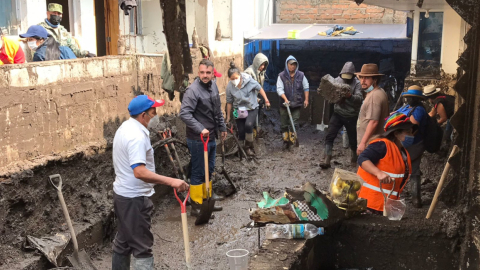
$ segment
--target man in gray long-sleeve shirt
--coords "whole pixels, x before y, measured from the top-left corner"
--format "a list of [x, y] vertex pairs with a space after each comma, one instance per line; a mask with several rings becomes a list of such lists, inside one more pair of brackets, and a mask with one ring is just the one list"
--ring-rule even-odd
[[[187, 89], [183, 98], [180, 112], [180, 116], [182, 120], [186, 125], [187, 144], [191, 154], [191, 185], [190, 192], [192, 209], [190, 215], [195, 216], [199, 215], [203, 199], [207, 197], [205, 183], [204, 150], [203, 144], [200, 136], [206, 137], [210, 136], [208, 148], [209, 176], [214, 172], [215, 164], [216, 144], [215, 139], [218, 135], [217, 131], [221, 131], [221, 139], [224, 140], [227, 134], [223, 116], [221, 109], [221, 103], [218, 89], [216, 84], [213, 80], [214, 74], [214, 64], [210, 60], [204, 59], [200, 62], [198, 77], [194, 81]], [[221, 197], [214, 194], [211, 196], [215, 200], [221, 200]], [[221, 211], [222, 207], [215, 207], [213, 211]], [[212, 183], [210, 180], [210, 191], [212, 191]]]
[[357, 145], [357, 136], [356, 127], [360, 109], [363, 99], [360, 81], [354, 76], [355, 68], [352, 62], [347, 62], [340, 73], [339, 77], [335, 78], [335, 82], [338, 83], [348, 84], [352, 90], [344, 96], [339, 102], [334, 105], [334, 112], [330, 120], [327, 133], [325, 140], [325, 148], [324, 159], [320, 165], [323, 168], [329, 168], [332, 156], [333, 144], [336, 137], [340, 129], [345, 125], [349, 140], [349, 145], [351, 149], [351, 163], [356, 165], [357, 157], [356, 153]]

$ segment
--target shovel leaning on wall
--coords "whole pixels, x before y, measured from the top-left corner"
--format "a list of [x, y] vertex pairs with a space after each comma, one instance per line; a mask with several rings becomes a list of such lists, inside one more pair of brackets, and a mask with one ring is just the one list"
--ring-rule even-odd
[[[62, 179], [59, 174], [49, 175], [49, 181], [52, 186], [56, 189], [63, 212], [71, 235], [71, 239], [73, 244], [74, 252], [72, 255], [67, 257], [69, 261], [75, 269], [90, 270], [97, 270], [88, 256], [84, 250], [79, 251], [78, 244], [76, 236], [69, 214], [62, 192]], [[58, 179], [58, 183], [56, 186], [53, 180]]]

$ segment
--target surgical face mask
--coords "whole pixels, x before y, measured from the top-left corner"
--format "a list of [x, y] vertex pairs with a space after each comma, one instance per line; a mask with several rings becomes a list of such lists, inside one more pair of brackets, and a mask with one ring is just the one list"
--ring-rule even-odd
[[58, 15], [51, 14], [49, 19], [50, 23], [51, 23], [55, 25], [59, 25], [61, 23], [62, 19], [63, 18]]
[[[156, 116], [152, 117], [147, 126], [147, 128], [152, 129], [156, 127], [159, 123], [159, 117], [158, 115], [154, 115]], [[147, 114], [149, 117], [151, 116]]]
[[402, 145], [406, 148], [407, 148], [413, 145], [414, 140], [414, 136], [406, 135], [404, 141], [403, 140]]
[[29, 41], [27, 42], [28, 46], [32, 51], [36, 51], [38, 47], [37, 42], [36, 40], [32, 41]]
[[371, 92], [374, 88], [373, 84], [372, 86], [371, 86], [365, 90], [363, 90], [367, 93]]
[[241, 77], [236, 78], [238, 79], [232, 80], [233, 85], [236, 87], [239, 85], [241, 79], [239, 78]]

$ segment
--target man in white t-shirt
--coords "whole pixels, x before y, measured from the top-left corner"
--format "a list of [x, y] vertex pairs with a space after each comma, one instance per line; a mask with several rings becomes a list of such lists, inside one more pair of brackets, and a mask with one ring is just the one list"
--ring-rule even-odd
[[154, 153], [147, 128], [152, 119], [157, 118], [156, 108], [164, 105], [164, 100], [155, 100], [145, 95], [141, 95], [134, 98], [130, 103], [128, 107], [131, 118], [121, 124], [115, 135], [113, 143], [113, 161], [116, 177], [113, 184], [114, 196], [114, 209], [118, 222], [118, 230], [113, 243], [112, 269], [119, 270], [130, 270], [130, 257], [132, 253], [135, 259], [134, 265], [136, 269], [154, 269], [154, 261], [152, 252], [153, 240], [153, 235], [150, 230], [153, 205], [149, 197], [154, 194], [154, 184], [161, 184], [171, 186], [179, 192], [188, 190], [189, 186], [182, 180], [163, 176], [155, 173]]

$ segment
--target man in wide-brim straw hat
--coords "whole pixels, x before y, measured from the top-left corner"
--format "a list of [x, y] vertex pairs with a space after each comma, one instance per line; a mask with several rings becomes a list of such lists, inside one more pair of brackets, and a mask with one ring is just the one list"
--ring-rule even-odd
[[379, 87], [380, 78], [384, 75], [379, 73], [377, 64], [364, 64], [362, 67], [361, 72], [355, 74], [360, 81], [362, 89], [366, 95], [363, 103], [361, 107], [357, 124], [357, 155], [360, 155], [365, 149], [369, 140], [375, 135], [382, 134], [385, 120], [389, 116], [388, 98], [384, 90]]
[[403, 145], [407, 150], [411, 157], [412, 166], [411, 171], [411, 180], [413, 187], [412, 192], [413, 190], [412, 202], [415, 207], [420, 208], [422, 204], [421, 201], [421, 172], [420, 167], [421, 159], [425, 150], [424, 141], [427, 130], [428, 120], [427, 112], [423, 105], [422, 101], [426, 99], [422, 87], [415, 85], [409, 87], [407, 91], [402, 94], [402, 97], [405, 98], [406, 105], [396, 111], [409, 116], [411, 122], [419, 127], [414, 136], [408, 136], [403, 143]]

